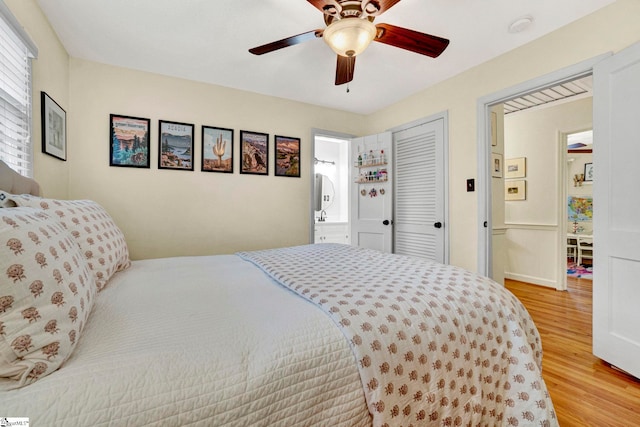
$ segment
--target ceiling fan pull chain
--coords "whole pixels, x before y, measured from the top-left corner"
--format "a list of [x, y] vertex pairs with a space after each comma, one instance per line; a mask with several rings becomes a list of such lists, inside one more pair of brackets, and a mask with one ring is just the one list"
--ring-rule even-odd
[[349, 93], [350, 91], [349, 84], [347, 83], [346, 93]]

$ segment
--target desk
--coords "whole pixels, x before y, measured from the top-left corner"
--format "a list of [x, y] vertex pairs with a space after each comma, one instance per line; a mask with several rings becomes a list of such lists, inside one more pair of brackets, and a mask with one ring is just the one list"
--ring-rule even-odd
[[581, 266], [584, 259], [589, 259], [593, 260], [593, 235], [571, 233], [567, 233], [567, 257], [573, 257], [575, 261], [577, 255], [577, 264]]

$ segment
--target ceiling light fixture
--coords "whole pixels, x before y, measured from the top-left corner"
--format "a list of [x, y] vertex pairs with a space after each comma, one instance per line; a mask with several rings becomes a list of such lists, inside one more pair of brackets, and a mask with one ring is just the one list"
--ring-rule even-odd
[[324, 31], [323, 38], [328, 45], [339, 55], [347, 57], [353, 57], [363, 52], [375, 37], [377, 31], [375, 25], [367, 19], [355, 18], [345, 18], [332, 22]]

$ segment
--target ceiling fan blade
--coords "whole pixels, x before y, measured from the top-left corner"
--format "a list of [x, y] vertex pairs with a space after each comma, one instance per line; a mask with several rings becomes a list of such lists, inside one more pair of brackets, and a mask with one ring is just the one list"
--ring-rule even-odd
[[[380, 10], [376, 13], [369, 13], [372, 15], [379, 15], [383, 13], [399, 2], [401, 0], [372, 0], [368, 3], [372, 3], [374, 8], [375, 7], [379, 9]], [[369, 9], [369, 7], [365, 5], [365, 9]]]
[[322, 29], [318, 29], [293, 36], [287, 38], [249, 49], [249, 52], [256, 55], [260, 55], [304, 42], [313, 39], [322, 37], [323, 31]]
[[336, 70], [335, 85], [341, 85], [349, 82], [353, 80], [354, 74], [356, 56], [348, 57], [337, 55], [337, 63]]
[[383, 43], [417, 53], [435, 58], [437, 57], [445, 50], [449, 43], [448, 39], [443, 38], [388, 24], [377, 24], [378, 33], [374, 41]]

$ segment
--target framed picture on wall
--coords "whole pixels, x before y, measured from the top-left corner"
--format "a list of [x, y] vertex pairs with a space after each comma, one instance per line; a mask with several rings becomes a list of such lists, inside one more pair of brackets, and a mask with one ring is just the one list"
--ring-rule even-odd
[[491, 157], [492, 157], [491, 169], [492, 173], [492, 177], [501, 178], [502, 178], [503, 174], [503, 158], [502, 154], [496, 153], [492, 153]]
[[510, 181], [505, 181], [505, 201], [521, 201], [526, 200], [526, 180], [512, 180]]
[[519, 158], [506, 159], [505, 164], [505, 172], [504, 174], [505, 178], [522, 178], [526, 177], [526, 157], [521, 157]]
[[159, 123], [159, 145], [158, 168], [163, 169], [186, 170], [193, 171], [194, 133], [194, 125], [192, 124], [160, 120]]
[[42, 90], [41, 97], [42, 133], [42, 152], [57, 158], [66, 162], [67, 151], [66, 130], [66, 112], [46, 93]]
[[300, 139], [297, 138], [275, 135], [275, 176], [296, 177], [300, 177]]
[[585, 163], [584, 168], [584, 182], [593, 182], [593, 163]]
[[150, 133], [150, 119], [126, 116], [122, 115], [110, 114], [110, 166], [145, 168], [150, 168], [150, 162], [149, 151], [150, 145], [149, 137]]
[[202, 126], [202, 152], [201, 171], [214, 172], [233, 173], [233, 135], [234, 131], [230, 129], [206, 126]]
[[240, 173], [245, 174], [268, 175], [268, 155], [269, 135], [265, 133], [247, 131], [241, 130], [240, 133], [241, 156], [240, 165]]

